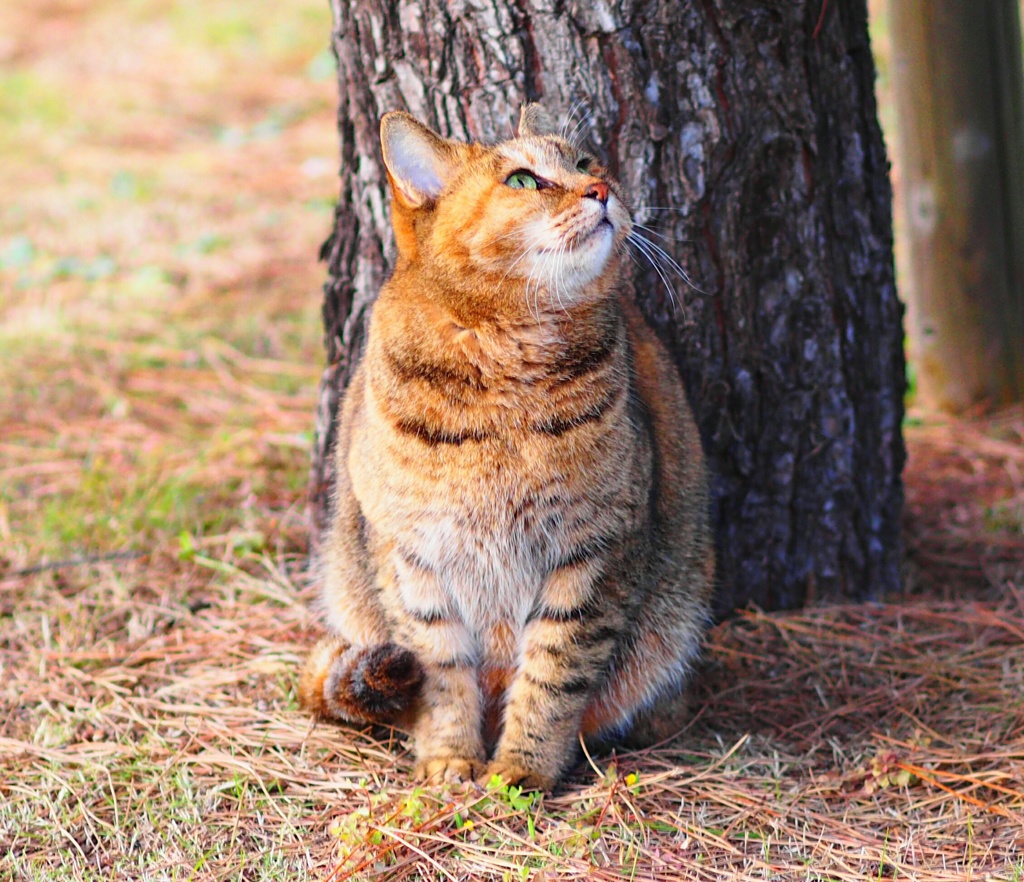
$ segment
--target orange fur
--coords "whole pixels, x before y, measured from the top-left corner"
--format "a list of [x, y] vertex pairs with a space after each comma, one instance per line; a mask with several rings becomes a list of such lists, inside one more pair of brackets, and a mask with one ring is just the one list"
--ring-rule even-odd
[[[551, 131], [542, 110], [528, 104], [516, 139], [491, 147], [446, 141], [404, 114], [390, 114], [382, 121], [382, 146], [392, 188], [398, 261], [374, 308], [365, 357], [354, 375], [340, 417], [335, 504], [323, 562], [323, 607], [334, 637], [317, 647], [302, 672], [300, 696], [310, 710], [345, 720], [380, 720], [381, 708], [404, 708], [391, 718], [412, 728], [420, 776], [439, 781], [495, 773], [529, 786], [552, 787], [575, 759], [579, 732], [600, 739], [626, 736], [637, 720], [673, 714], [708, 619], [714, 564], [707, 517], [707, 482], [696, 428], [675, 365], [625, 294], [619, 270], [631, 221], [617, 184], [590, 158]], [[415, 657], [423, 678], [411, 676], [404, 651]], [[371, 695], [373, 707], [360, 711], [363, 694]], [[352, 655], [388, 643], [389, 650]]]

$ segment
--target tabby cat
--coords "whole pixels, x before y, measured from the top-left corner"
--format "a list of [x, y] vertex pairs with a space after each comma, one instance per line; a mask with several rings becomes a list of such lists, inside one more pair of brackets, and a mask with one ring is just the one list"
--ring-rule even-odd
[[542, 107], [526, 105], [516, 138], [493, 146], [446, 141], [405, 113], [388, 113], [381, 122], [382, 151], [391, 186], [397, 264], [374, 307], [366, 350], [341, 407], [337, 447], [336, 489], [323, 558], [322, 608], [333, 635], [317, 644], [300, 675], [301, 704], [322, 719], [393, 724], [413, 733], [418, 776], [436, 782], [501, 775], [508, 782], [542, 789], [553, 787], [578, 756], [580, 737], [597, 742], [665, 736], [678, 713], [682, 689], [708, 621], [714, 562], [707, 517], [707, 479], [698, 435], [677, 369], [628, 296], [621, 269], [632, 223], [617, 184], [594, 159], [556, 133]]

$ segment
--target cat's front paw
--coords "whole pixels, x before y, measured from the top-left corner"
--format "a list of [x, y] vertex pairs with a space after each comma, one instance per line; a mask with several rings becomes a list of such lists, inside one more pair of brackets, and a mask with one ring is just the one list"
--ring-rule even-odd
[[472, 782], [483, 770], [485, 763], [479, 759], [469, 759], [454, 757], [436, 757], [419, 760], [415, 769], [415, 778], [428, 784]]
[[480, 784], [487, 786], [494, 775], [500, 776], [506, 785], [520, 787], [526, 790], [538, 790], [549, 791], [553, 789], [557, 783], [556, 777], [538, 772], [518, 763], [513, 760], [503, 760], [498, 758], [489, 763], [481, 776], [477, 779]]

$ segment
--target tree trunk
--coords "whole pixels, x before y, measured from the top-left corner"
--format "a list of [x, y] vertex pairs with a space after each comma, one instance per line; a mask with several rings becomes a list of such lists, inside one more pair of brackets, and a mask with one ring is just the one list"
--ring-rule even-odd
[[322, 251], [330, 266], [324, 308], [329, 367], [324, 375], [312, 483], [312, 507], [316, 528], [324, 522], [331, 479], [332, 418], [364, 339], [368, 311], [387, 271], [392, 245], [377, 123], [386, 110], [404, 109], [452, 138], [495, 140], [508, 137], [522, 100], [540, 100], [603, 160], [622, 183], [648, 236], [685, 269], [693, 285], [637, 259], [635, 296], [676, 357], [689, 391], [714, 474], [715, 514], [721, 578], [720, 612], [751, 601], [765, 608], [791, 608], [814, 599], [867, 599], [899, 588], [903, 389], [902, 316], [892, 271], [891, 199], [886, 156], [877, 120], [865, 0], [707, 0], [692, 3], [610, 0], [573, 4], [532, 0], [333, 0], [340, 89], [341, 185], [335, 230]]
[[900, 122], [897, 128], [907, 246], [902, 276], [910, 307], [908, 323], [922, 401], [932, 406], [955, 413], [983, 404], [996, 407], [1024, 399], [1024, 97], [1018, 0], [992, 0], [972, 4], [959, 0], [897, 0], [890, 5], [895, 89]]

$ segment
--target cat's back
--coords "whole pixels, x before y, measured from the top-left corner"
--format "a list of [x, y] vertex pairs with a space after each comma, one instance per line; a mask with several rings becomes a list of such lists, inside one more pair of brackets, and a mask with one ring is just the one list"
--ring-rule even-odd
[[682, 515], [688, 519], [701, 519], [700, 529], [705, 526], [708, 497], [708, 475], [699, 432], [680, 373], [669, 352], [643, 316], [634, 301], [624, 296], [619, 300], [626, 323], [633, 366], [632, 376], [636, 393], [650, 422], [650, 430], [655, 443], [656, 459], [654, 482], [658, 490], [658, 504], [664, 517], [670, 521]]

